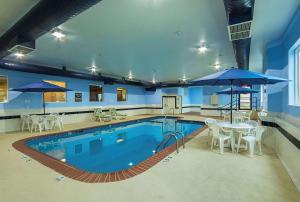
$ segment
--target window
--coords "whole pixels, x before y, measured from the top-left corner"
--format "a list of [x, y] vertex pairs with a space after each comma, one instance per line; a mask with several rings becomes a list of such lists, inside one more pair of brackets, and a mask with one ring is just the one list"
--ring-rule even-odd
[[103, 101], [103, 90], [101, 86], [95, 85], [90, 85], [89, 88], [89, 98], [90, 102], [98, 102]]
[[7, 77], [3, 76], [0, 76], [0, 103], [3, 103], [8, 101], [8, 82]]
[[122, 101], [126, 101], [127, 99], [127, 93], [125, 88], [117, 88], [117, 101], [122, 102]]
[[[48, 93], [44, 93], [44, 96], [45, 102], [66, 102], [66, 92], [46, 92]], [[57, 81], [43, 80], [46, 82], [62, 87], [66, 88], [66, 82]]]
[[[240, 94], [239, 97], [239, 109], [244, 110], [248, 110], [252, 109], [252, 94]], [[241, 86], [244, 88], [250, 88], [252, 87], [246, 86]]]
[[300, 47], [296, 49], [295, 56], [295, 71], [294, 86], [295, 84], [294, 88], [295, 92], [294, 91], [295, 97], [295, 103], [293, 104], [298, 105], [300, 105]]

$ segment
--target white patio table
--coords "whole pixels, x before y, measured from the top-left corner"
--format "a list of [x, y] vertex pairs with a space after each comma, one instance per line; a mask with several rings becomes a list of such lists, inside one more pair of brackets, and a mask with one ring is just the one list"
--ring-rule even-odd
[[249, 125], [251, 124], [243, 123], [237, 123], [223, 122], [219, 122], [217, 123], [220, 127], [224, 128], [236, 130], [242, 130], [253, 129], [253, 126]]
[[[241, 131], [250, 130], [254, 128], [252, 125], [245, 123], [238, 123], [222, 122], [218, 122], [217, 125], [223, 128], [229, 130], [227, 129], [232, 130], [237, 132]], [[237, 144], [235, 144], [234, 147], [235, 149], [237, 146]], [[231, 145], [226, 145], [224, 146], [228, 147]], [[242, 148], [241, 145], [240, 147]], [[235, 134], [237, 133], [233, 133]], [[239, 132], [238, 134], [240, 134]], [[234, 136], [235, 139], [235, 135]], [[235, 140], [234, 141], [235, 143]]]

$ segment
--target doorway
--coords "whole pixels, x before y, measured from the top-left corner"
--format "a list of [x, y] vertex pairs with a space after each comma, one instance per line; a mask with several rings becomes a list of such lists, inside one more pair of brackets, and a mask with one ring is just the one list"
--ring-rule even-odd
[[172, 115], [181, 113], [181, 96], [162, 96], [162, 104], [163, 114], [168, 114]]

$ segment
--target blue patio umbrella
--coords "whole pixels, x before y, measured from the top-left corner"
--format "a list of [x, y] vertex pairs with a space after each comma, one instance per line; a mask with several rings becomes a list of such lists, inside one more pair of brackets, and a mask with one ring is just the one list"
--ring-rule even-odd
[[235, 94], [251, 94], [258, 93], [259, 91], [248, 88], [238, 87], [234, 87], [231, 92], [231, 88], [227, 88], [223, 90], [217, 92], [217, 94], [232, 94], [230, 93]]
[[246, 70], [243, 70], [235, 68], [229, 68], [231, 69], [226, 69], [212, 74], [198, 79], [193, 80], [192, 83], [193, 86], [202, 86], [207, 85], [211, 86], [218, 85], [231, 85], [230, 93], [231, 95], [231, 108], [230, 106], [231, 114], [231, 123], [232, 121], [232, 103], [233, 89], [233, 85], [238, 86], [249, 85], [274, 84], [280, 82], [284, 82], [288, 80], [263, 74]]
[[63, 92], [72, 91], [72, 90], [62, 87], [46, 82], [42, 81], [41, 82], [37, 82], [25, 85], [18, 88], [10, 89], [10, 91], [27, 92], [39, 92], [43, 93], [43, 103], [44, 115], [45, 113], [45, 106], [44, 93], [47, 92]]

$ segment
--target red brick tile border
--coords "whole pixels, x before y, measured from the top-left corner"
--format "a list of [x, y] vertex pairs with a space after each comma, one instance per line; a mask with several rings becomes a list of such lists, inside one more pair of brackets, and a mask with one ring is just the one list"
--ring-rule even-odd
[[[119, 181], [127, 179], [135, 176], [149, 169], [177, 149], [175, 143], [169, 146], [163, 150], [155, 154], [146, 160], [137, 165], [125, 170], [109, 173], [92, 173], [80, 170], [61, 161], [31, 148], [26, 145], [26, 141], [33, 139], [42, 137], [56, 135], [60, 133], [56, 133], [54, 134], [42, 135], [28, 138], [17, 141], [12, 144], [15, 149], [29, 156], [44, 165], [69, 178], [80, 181], [88, 183], [102, 183]], [[197, 130], [185, 137], [185, 142], [189, 141], [196, 136], [201, 132], [207, 128], [204, 124], [204, 127]], [[119, 124], [117, 123], [110, 123], [108, 125]], [[103, 125], [101, 126], [97, 126], [92, 128], [105, 126]], [[62, 133], [68, 132], [72, 132], [70, 131], [65, 131]], [[179, 144], [181, 147], [181, 140]]]

